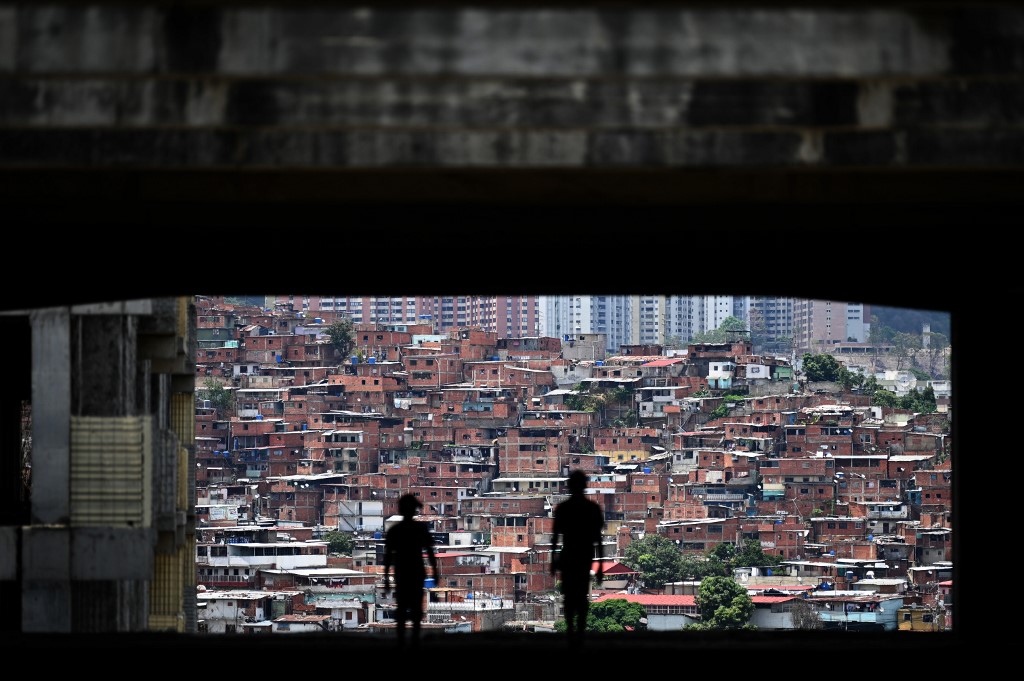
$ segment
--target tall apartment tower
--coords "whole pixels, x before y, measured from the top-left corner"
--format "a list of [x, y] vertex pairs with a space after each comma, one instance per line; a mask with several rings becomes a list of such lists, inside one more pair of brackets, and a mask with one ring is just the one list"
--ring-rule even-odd
[[740, 319], [745, 319], [744, 297], [728, 295], [701, 295], [701, 311], [699, 332], [708, 332], [719, 328], [727, 317], [736, 317]]
[[521, 295], [493, 296], [351, 296], [319, 295], [299, 296], [275, 296], [276, 303], [284, 303], [296, 311], [341, 313], [347, 315], [356, 323], [385, 323], [408, 324], [427, 321], [433, 324], [437, 333], [444, 333], [451, 329], [472, 326], [497, 333], [499, 337], [521, 337], [538, 335], [538, 297]]
[[648, 295], [644, 296], [629, 296], [630, 321], [629, 333], [630, 332], [630, 344], [663, 344], [666, 336], [666, 297], [662, 295]]
[[196, 353], [195, 308], [190, 297], [174, 297], [35, 309], [0, 314], [0, 340], [14, 368], [0, 397], [0, 595], [0, 630], [30, 633], [77, 633], [163, 631], [189, 633], [197, 631], [195, 552], [194, 360]]
[[296, 311], [303, 311], [313, 314], [320, 312], [344, 313], [357, 323], [379, 322], [384, 323], [413, 323], [417, 321], [417, 298], [410, 296], [357, 296], [311, 295], [302, 296], [292, 295], [277, 295], [274, 301], [279, 304], [283, 303]]
[[793, 305], [794, 351], [799, 354], [805, 352], [817, 353], [825, 350], [828, 345], [849, 341], [858, 342], [866, 342], [871, 325], [864, 320], [869, 308], [863, 304], [824, 300], [804, 299], [795, 299]]
[[669, 344], [678, 344], [685, 345], [694, 334], [694, 296], [682, 295], [665, 296], [664, 318], [665, 342]]
[[756, 351], [775, 352], [792, 349], [793, 335], [793, 299], [789, 297], [751, 296], [745, 299], [746, 313], [744, 317], [750, 331]]
[[494, 332], [500, 337], [526, 337], [539, 335], [539, 301], [537, 296], [519, 295], [503, 295], [499, 296], [451, 296], [417, 297], [417, 311], [421, 320], [428, 318], [433, 322], [435, 331], [442, 334], [452, 329], [464, 327], [480, 327], [485, 331]]
[[541, 296], [539, 303], [540, 335], [559, 337], [582, 333], [604, 334], [606, 338], [606, 351], [616, 353], [622, 344], [634, 344], [633, 328], [637, 329], [637, 338], [639, 338], [639, 315], [634, 319], [632, 305], [635, 296], [609, 295], [564, 295], [560, 296]]

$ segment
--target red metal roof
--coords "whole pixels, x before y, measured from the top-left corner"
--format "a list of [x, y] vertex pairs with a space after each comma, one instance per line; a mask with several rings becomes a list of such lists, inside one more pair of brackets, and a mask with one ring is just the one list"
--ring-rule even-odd
[[800, 597], [795, 595], [787, 596], [764, 596], [756, 595], [751, 597], [751, 599], [754, 604], [770, 604], [795, 600], [800, 600]]
[[671, 358], [667, 359], [661, 359], [648, 362], [641, 365], [641, 366], [646, 367], [660, 367], [669, 366], [684, 361], [680, 358]]
[[594, 602], [599, 602], [612, 599], [623, 599], [643, 605], [684, 606], [696, 606], [695, 596], [691, 595], [638, 594], [609, 594], [597, 598]]
[[638, 574], [638, 571], [632, 569], [618, 561], [611, 559], [606, 559], [602, 561], [592, 561], [591, 571], [595, 572], [598, 570], [599, 562], [604, 563], [603, 574], [606, 575], [633, 574]]

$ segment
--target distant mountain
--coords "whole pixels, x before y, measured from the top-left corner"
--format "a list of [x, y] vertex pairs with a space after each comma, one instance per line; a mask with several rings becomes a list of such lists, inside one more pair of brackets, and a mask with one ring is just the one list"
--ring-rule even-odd
[[871, 305], [870, 314], [877, 317], [880, 324], [891, 328], [898, 332], [917, 334], [921, 333], [925, 324], [929, 324], [931, 333], [941, 333], [951, 340], [951, 322], [949, 313], [940, 311], [902, 308]]

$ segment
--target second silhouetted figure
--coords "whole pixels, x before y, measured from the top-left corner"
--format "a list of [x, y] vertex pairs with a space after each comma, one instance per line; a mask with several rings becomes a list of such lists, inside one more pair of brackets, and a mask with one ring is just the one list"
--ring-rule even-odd
[[398, 506], [403, 519], [388, 530], [385, 539], [384, 562], [384, 591], [390, 590], [390, 574], [393, 568], [395, 579], [396, 627], [399, 644], [404, 644], [406, 621], [412, 622], [413, 643], [418, 642], [424, 610], [423, 601], [426, 575], [424, 553], [431, 566], [435, 583], [440, 583], [433, 538], [425, 524], [413, 519], [423, 502], [411, 494], [406, 494], [399, 499]]
[[587, 477], [583, 471], [575, 470], [569, 475], [568, 482], [570, 497], [557, 506], [554, 512], [551, 573], [560, 572], [567, 635], [571, 644], [580, 642], [585, 632], [589, 605], [589, 594], [592, 564], [596, 558], [598, 562], [596, 577], [599, 583], [603, 578], [602, 555], [602, 532], [604, 525], [604, 515], [599, 505], [585, 496]]

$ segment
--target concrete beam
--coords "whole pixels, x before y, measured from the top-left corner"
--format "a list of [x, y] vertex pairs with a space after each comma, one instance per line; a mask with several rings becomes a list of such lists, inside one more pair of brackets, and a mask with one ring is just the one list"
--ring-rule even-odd
[[155, 531], [149, 528], [75, 528], [71, 539], [71, 578], [75, 580], [149, 580], [153, 576]]
[[70, 535], [70, 530], [65, 526], [34, 526], [22, 528], [22, 631], [27, 633], [38, 632], [71, 632]]

